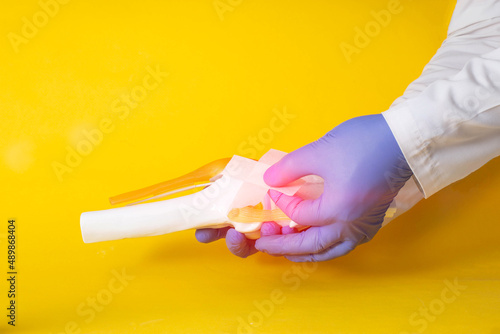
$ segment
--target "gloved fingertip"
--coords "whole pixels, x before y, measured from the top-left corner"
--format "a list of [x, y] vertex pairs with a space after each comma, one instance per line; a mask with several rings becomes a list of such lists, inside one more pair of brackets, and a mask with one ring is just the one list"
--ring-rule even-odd
[[211, 228], [201, 229], [197, 229], [195, 232], [195, 236], [198, 241], [202, 243], [209, 243], [225, 237], [228, 230], [228, 227], [224, 228], [220, 228], [216, 229]]
[[232, 245], [234, 244], [238, 244], [245, 240], [245, 235], [237, 231], [233, 228], [230, 229], [229, 229], [226, 235], [226, 241]]
[[195, 236], [197, 240], [198, 241], [202, 243], [208, 243], [216, 240], [217, 234], [215, 230], [213, 229], [199, 229], [195, 231]]
[[226, 244], [229, 250], [235, 255], [240, 257], [245, 258], [257, 252], [257, 251], [253, 246], [254, 242], [247, 239], [244, 234], [239, 232], [234, 229], [228, 229], [226, 236]]
[[280, 234], [281, 232], [281, 226], [275, 222], [264, 222], [260, 228], [261, 236], [266, 236]]
[[263, 176], [264, 181], [267, 185], [272, 186], [280, 186], [279, 181], [279, 179], [277, 169], [278, 168], [276, 164], [275, 164], [271, 166], [265, 171], [265, 172]]
[[282, 193], [274, 189], [269, 189], [268, 193], [270, 197], [273, 201], [274, 202], [276, 202], [282, 194]]

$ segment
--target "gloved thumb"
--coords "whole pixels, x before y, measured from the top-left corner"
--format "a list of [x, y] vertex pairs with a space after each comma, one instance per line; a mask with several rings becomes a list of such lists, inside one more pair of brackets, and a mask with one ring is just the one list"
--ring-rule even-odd
[[314, 150], [309, 144], [294, 151], [286, 155], [279, 161], [267, 169], [263, 177], [265, 182], [270, 186], [276, 187], [283, 186], [304, 176], [312, 174], [316, 174], [318, 156], [314, 154]]

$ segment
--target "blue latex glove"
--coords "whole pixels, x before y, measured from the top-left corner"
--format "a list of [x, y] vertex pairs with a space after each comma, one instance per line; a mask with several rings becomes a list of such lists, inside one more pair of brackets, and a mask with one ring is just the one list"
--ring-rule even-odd
[[213, 230], [198, 230], [196, 235], [199, 241], [209, 242], [225, 236], [228, 247], [235, 255], [245, 257], [254, 253], [258, 250], [274, 255], [282, 255], [293, 261], [323, 261], [347, 254], [358, 245], [371, 239], [380, 228], [389, 205], [400, 189], [411, 176], [412, 172], [382, 115], [371, 115], [351, 119], [341, 124], [316, 141], [290, 153], [266, 171], [264, 179], [269, 186], [282, 186], [303, 176], [312, 174], [321, 176], [325, 180], [324, 193], [317, 200], [304, 200], [296, 196], [288, 196], [276, 191], [271, 190], [269, 194], [276, 204], [293, 220], [299, 225], [314, 226], [299, 233], [289, 229], [270, 228], [263, 224], [264, 234], [256, 241], [247, 240], [243, 235], [233, 229]]

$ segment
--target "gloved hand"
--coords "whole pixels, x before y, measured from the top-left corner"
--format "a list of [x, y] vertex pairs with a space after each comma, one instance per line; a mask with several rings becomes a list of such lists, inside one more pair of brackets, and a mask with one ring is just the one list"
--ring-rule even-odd
[[268, 169], [264, 175], [265, 182], [271, 186], [282, 186], [303, 176], [313, 174], [321, 176], [325, 181], [323, 194], [315, 200], [304, 200], [296, 196], [292, 197], [270, 189], [269, 194], [275, 203], [294, 221], [299, 224], [313, 227], [299, 233], [277, 236], [265, 236], [257, 240], [255, 244], [256, 249], [272, 255], [283, 255], [290, 260], [298, 262], [307, 261], [324, 261], [347, 254], [358, 245], [368, 241], [377, 233], [380, 228], [387, 210], [395, 196], [412, 174], [410, 169], [384, 117], [380, 114], [353, 118], [339, 125], [318, 140], [290, 153]]
[[280, 229], [278, 225], [263, 224], [261, 232], [262, 237], [256, 241], [249, 240], [233, 229], [211, 230], [197, 230], [196, 235], [200, 242], [210, 242], [225, 236], [228, 247], [235, 255], [245, 257], [254, 253], [258, 250], [273, 255], [282, 255], [293, 261], [323, 261], [347, 254], [358, 245], [371, 239], [380, 228], [389, 205], [400, 189], [411, 176], [412, 172], [382, 115], [370, 115], [351, 119], [339, 125], [317, 141], [291, 152], [266, 171], [264, 179], [269, 186], [283, 186], [303, 176], [312, 174], [321, 176], [325, 181], [323, 194], [315, 200], [305, 200], [296, 196], [288, 196], [270, 189], [269, 194], [275, 203], [294, 221], [299, 224], [313, 227], [298, 233], [287, 228]]

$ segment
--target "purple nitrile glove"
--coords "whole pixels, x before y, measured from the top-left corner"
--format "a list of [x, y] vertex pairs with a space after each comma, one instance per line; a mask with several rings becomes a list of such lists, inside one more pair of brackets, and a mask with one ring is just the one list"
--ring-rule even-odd
[[292, 261], [324, 261], [347, 254], [358, 245], [370, 240], [379, 231], [388, 207], [401, 188], [411, 176], [412, 172], [383, 116], [379, 114], [353, 118], [339, 125], [318, 140], [288, 154], [266, 171], [263, 178], [268, 185], [276, 187], [283, 186], [301, 177], [308, 175], [318, 175], [324, 179], [324, 193], [316, 200], [304, 200], [297, 196], [289, 196], [270, 189], [269, 194], [278, 207], [282, 209], [292, 220], [301, 225], [313, 227], [301, 232], [282, 235], [263, 236], [255, 242], [255, 249], [273, 255], [282, 255]]

